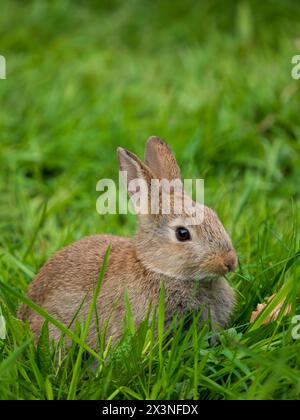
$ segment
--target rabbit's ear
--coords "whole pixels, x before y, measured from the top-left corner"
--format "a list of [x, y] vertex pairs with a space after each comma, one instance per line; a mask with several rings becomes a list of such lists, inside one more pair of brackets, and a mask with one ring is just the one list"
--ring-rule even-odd
[[163, 140], [155, 136], [151, 136], [148, 140], [146, 144], [145, 151], [145, 160], [146, 164], [150, 167], [153, 172], [158, 179], [169, 179], [167, 180], [181, 179], [180, 170], [174, 155], [169, 146]]
[[[127, 176], [127, 189], [130, 182], [131, 181], [139, 179], [143, 179], [147, 183], [148, 187], [151, 186], [151, 179], [156, 178], [152, 172], [149, 167], [142, 162], [135, 154], [123, 148], [118, 147], [117, 151], [119, 163], [120, 171], [125, 171]], [[130, 194], [133, 191], [129, 191]]]

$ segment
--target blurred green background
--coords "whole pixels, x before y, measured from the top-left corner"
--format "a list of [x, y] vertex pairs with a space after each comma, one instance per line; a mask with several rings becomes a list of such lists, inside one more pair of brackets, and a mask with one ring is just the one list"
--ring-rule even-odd
[[[63, 1], [5, 1], [1, 3], [0, 30], [0, 52], [7, 59], [7, 79], [0, 81], [1, 101], [0, 113], [1, 211], [0, 216], [1, 242], [4, 249], [35, 272], [48, 255], [64, 244], [84, 235], [100, 231], [122, 234], [133, 233], [135, 218], [96, 214], [96, 182], [103, 177], [117, 178], [116, 146], [121, 145], [142, 156], [145, 140], [153, 133], [166, 139], [173, 146], [185, 178], [200, 177], [205, 179], [206, 203], [216, 208], [233, 237], [245, 270], [249, 272], [258, 262], [258, 236], [273, 219], [274, 236], [268, 242], [269, 250], [260, 259], [260, 264], [277, 255], [281, 246], [278, 237], [292, 229], [292, 207], [298, 202], [300, 189], [299, 92], [300, 82], [291, 78], [291, 58], [300, 49], [300, 7], [297, 1], [157, 1]], [[22, 277], [17, 268], [16, 277]]]
[[[2, 281], [25, 292], [34, 274], [49, 255], [64, 245], [85, 235], [100, 232], [131, 235], [134, 231], [135, 217], [116, 215], [99, 216], [96, 211], [96, 183], [101, 178], [118, 178], [116, 147], [123, 146], [142, 156], [145, 140], [154, 134], [168, 140], [175, 152], [185, 178], [205, 178], [205, 202], [216, 209], [233, 239], [240, 261], [239, 270], [230, 278], [238, 292], [238, 309], [232, 321], [234, 328], [248, 328], [249, 316], [259, 302], [280, 289], [288, 278], [294, 283], [294, 302], [299, 275], [300, 124], [300, 80], [293, 80], [291, 58], [300, 51], [300, 6], [298, 1], [195, 1], [189, 0], [129, 1], [27, 1], [3, 0], [0, 12], [0, 52], [7, 60], [7, 79], [0, 81], [0, 273]], [[270, 334], [266, 356], [266, 331], [258, 329], [256, 335], [250, 335], [253, 354], [241, 353], [242, 367], [226, 357], [232, 350], [210, 350], [220, 356], [210, 359], [204, 373], [213, 376], [221, 359], [225, 366], [218, 378], [225, 388], [203, 381], [210, 390], [202, 391], [202, 397], [215, 398], [242, 395], [246, 398], [299, 397], [299, 341], [292, 341], [288, 323]], [[2, 306], [13, 315], [18, 303], [14, 298], [0, 290]], [[138, 389], [132, 372], [123, 377], [117, 368], [115, 381]], [[5, 393], [10, 394], [24, 373], [21, 363]], [[28, 382], [26, 378], [20, 397], [45, 395], [25, 390]], [[178, 395], [158, 392], [159, 397], [189, 395], [189, 389]], [[5, 351], [14, 357], [15, 338]], [[247, 389], [250, 370], [255, 382]], [[188, 362], [182, 375], [191, 375]], [[191, 348], [191, 361], [195, 357]]]

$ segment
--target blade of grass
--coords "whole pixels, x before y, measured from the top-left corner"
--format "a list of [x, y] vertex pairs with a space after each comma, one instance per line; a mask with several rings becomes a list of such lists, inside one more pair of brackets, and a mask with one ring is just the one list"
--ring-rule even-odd
[[18, 358], [23, 352], [26, 348], [33, 340], [32, 338], [31, 338], [26, 341], [18, 348], [5, 359], [0, 365], [0, 377], [5, 374], [8, 369], [15, 364], [15, 363]]
[[27, 248], [24, 254], [23, 259], [25, 260], [28, 255], [32, 249], [36, 240], [38, 233], [42, 226], [44, 222], [47, 210], [47, 200], [43, 203], [42, 212], [39, 221], [36, 227], [33, 232], [31, 239]]
[[164, 368], [163, 367], [163, 351], [162, 353], [163, 346], [164, 328], [165, 308], [165, 294], [164, 285], [162, 284], [161, 283], [160, 290], [159, 306], [158, 311], [158, 335], [159, 355], [159, 359], [160, 369]]
[[94, 289], [93, 295], [90, 306], [86, 321], [84, 326], [83, 331], [81, 338], [81, 342], [75, 365], [72, 376], [72, 378], [67, 398], [69, 400], [75, 399], [76, 394], [76, 390], [79, 377], [79, 372], [83, 354], [84, 348], [84, 344], [87, 338], [89, 329], [93, 314], [95, 311], [96, 302], [103, 282], [104, 275], [106, 268], [109, 256], [110, 250], [110, 246], [108, 246], [105, 253], [101, 269], [99, 273], [98, 280]]

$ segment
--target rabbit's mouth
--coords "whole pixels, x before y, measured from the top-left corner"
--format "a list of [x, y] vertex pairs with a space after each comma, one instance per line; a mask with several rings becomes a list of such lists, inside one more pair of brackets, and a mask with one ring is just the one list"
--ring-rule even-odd
[[208, 279], [222, 277], [229, 273], [234, 271], [237, 265], [237, 255], [235, 250], [231, 247], [227, 250], [221, 250], [221, 252], [215, 252], [210, 255], [208, 255], [206, 259], [202, 261], [199, 268], [202, 273], [202, 276], [208, 278]]

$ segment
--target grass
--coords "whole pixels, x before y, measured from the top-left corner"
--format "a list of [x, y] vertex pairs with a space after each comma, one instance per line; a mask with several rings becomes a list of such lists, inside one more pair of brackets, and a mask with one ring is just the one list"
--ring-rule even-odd
[[[12, 0], [1, 3], [0, 29], [1, 51], [7, 62], [7, 80], [1, 80], [0, 140], [0, 306], [7, 323], [7, 338], [0, 341], [0, 399], [104, 399], [109, 398], [198, 399], [300, 399], [300, 341], [292, 338], [292, 316], [300, 314], [299, 295], [299, 259], [300, 135], [299, 116], [300, 82], [291, 78], [291, 57], [299, 52], [300, 11], [296, 1], [186, 2], [115, 1], [91, 2], [87, 5], [79, 1], [30, 1], [22, 3]], [[100, 338], [97, 367], [93, 366], [94, 354], [84, 343], [86, 325], [76, 325], [72, 347], [64, 357], [61, 346], [48, 348], [47, 322], [36, 348], [28, 327], [16, 318], [16, 310], [34, 275], [49, 255], [68, 243], [95, 232], [129, 235], [134, 232], [135, 220], [131, 215], [99, 216], [95, 210], [97, 181], [102, 177], [117, 179], [116, 147], [120, 145], [142, 155], [145, 138], [157, 133], [173, 146], [185, 178], [205, 178], [205, 202], [215, 208], [231, 235], [239, 256], [239, 269], [229, 277], [238, 294], [238, 305], [228, 329], [220, 333], [220, 343], [214, 347], [208, 346], [209, 330], [198, 331], [196, 318], [185, 332], [182, 320], [174, 320], [168, 332], [163, 332], [163, 293], [158, 311], [158, 335], [154, 335], [154, 321], [146, 320], [136, 329], [129, 315], [121, 342], [113, 347]], [[250, 313], [273, 292], [293, 305], [292, 313], [266, 326], [262, 322], [272, 308], [270, 304], [255, 324], [249, 325]]]

